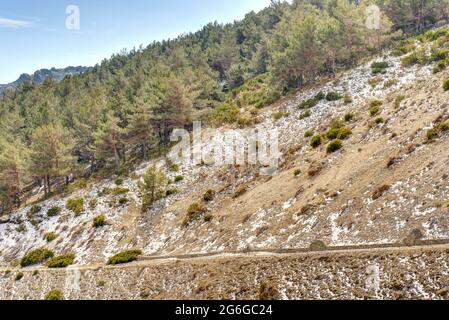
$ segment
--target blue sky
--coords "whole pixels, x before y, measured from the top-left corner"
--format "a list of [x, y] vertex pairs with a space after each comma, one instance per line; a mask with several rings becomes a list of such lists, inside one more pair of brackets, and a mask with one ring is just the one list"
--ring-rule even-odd
[[[108, 0], [0, 0], [0, 38], [1, 42], [0, 59], [0, 83], [8, 83], [14, 81], [23, 73], [31, 73], [42, 68], [74, 66], [81, 65], [92, 66], [124, 48], [137, 47], [141, 44], [146, 45], [153, 41], [176, 37], [185, 32], [196, 31], [209, 22], [216, 21], [224, 23], [243, 18], [246, 13], [252, 10], [258, 11], [269, 5], [270, 0]], [[77, 5], [80, 10], [80, 31], [75, 31], [66, 29], [66, 9], [68, 5]]]

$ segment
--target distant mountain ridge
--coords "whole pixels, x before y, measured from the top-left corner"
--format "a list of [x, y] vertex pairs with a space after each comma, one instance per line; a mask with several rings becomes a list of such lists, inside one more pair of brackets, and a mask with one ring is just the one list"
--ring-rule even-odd
[[77, 67], [72, 66], [62, 69], [53, 68], [49, 69], [42, 69], [37, 71], [31, 75], [27, 74], [23, 74], [15, 81], [11, 83], [7, 84], [0, 84], [0, 96], [8, 89], [14, 89], [26, 81], [31, 80], [35, 82], [40, 84], [44, 82], [48, 77], [56, 81], [60, 81], [67, 75], [75, 74], [79, 74], [88, 71], [91, 67], [75, 66]]

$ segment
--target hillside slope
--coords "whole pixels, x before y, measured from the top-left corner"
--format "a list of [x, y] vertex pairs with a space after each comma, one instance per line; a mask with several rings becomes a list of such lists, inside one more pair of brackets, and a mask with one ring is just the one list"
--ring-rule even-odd
[[[124, 181], [123, 188], [129, 203], [117, 204], [117, 199], [125, 196], [120, 192], [114, 194], [115, 179], [93, 182], [70, 195], [47, 200], [39, 204], [41, 210], [30, 217], [30, 206], [24, 207], [11, 216], [2, 218], [0, 228], [1, 264], [7, 266], [23, 256], [31, 249], [46, 246], [58, 253], [75, 252], [77, 265], [105, 262], [112, 254], [131, 248], [141, 248], [146, 255], [184, 254], [274, 248], [307, 248], [317, 238], [329, 245], [346, 245], [400, 243], [414, 231], [420, 233], [424, 239], [449, 238], [447, 214], [449, 209], [449, 185], [448, 178], [449, 142], [447, 132], [428, 142], [426, 131], [434, 126], [435, 121], [443, 121], [449, 117], [446, 94], [440, 85], [449, 74], [446, 70], [433, 76], [430, 66], [402, 68], [399, 58], [389, 57], [385, 59], [390, 66], [380, 82], [373, 88], [370, 62], [341, 75], [337, 79], [301, 92], [264, 110], [260, 126], [279, 129], [282, 155], [281, 166], [273, 176], [259, 175], [259, 166], [182, 166], [178, 172], [166, 171], [173, 181], [176, 176], [183, 176], [184, 180], [174, 183], [178, 192], [157, 203], [147, 213], [141, 213], [137, 183], [149, 162]], [[353, 133], [345, 142], [341, 151], [328, 155], [324, 144], [317, 148], [310, 147], [310, 138], [304, 138], [304, 133], [311, 129], [316, 133], [326, 133], [333, 119], [342, 117], [352, 111], [354, 119], [347, 124]], [[352, 103], [322, 101], [310, 111], [310, 117], [301, 117], [304, 111], [299, 109], [297, 105], [321, 91], [335, 91], [352, 97]], [[188, 209], [192, 203], [200, 202], [205, 192], [211, 189], [217, 192], [214, 200], [204, 204], [209, 219], [204, 219], [205, 213], [196, 220], [184, 225]], [[85, 212], [77, 216], [65, 207], [68, 199], [84, 198]], [[374, 117], [369, 114], [370, 104], [373, 100], [383, 100], [379, 113]], [[93, 228], [92, 220], [101, 213], [105, 215], [107, 223], [103, 228]], [[47, 217], [47, 211], [56, 205], [63, 210], [57, 217]], [[44, 238], [48, 232], [54, 232], [57, 238], [48, 244]], [[272, 118], [273, 113], [282, 111], [288, 116], [276, 121]], [[163, 158], [153, 162], [163, 167], [167, 165]], [[403, 96], [402, 102], [397, 103], [397, 96]], [[394, 80], [394, 85], [384, 86]]]

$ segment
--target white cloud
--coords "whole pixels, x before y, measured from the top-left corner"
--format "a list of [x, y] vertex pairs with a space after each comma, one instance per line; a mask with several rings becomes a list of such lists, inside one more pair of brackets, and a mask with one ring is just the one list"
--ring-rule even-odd
[[32, 26], [32, 22], [20, 20], [9, 19], [0, 17], [0, 27], [19, 28], [25, 28], [30, 27]]

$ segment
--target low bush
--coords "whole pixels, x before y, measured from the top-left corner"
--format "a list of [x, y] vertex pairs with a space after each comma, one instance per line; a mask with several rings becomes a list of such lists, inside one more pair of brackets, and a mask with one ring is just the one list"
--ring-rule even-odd
[[377, 117], [375, 120], [376, 125], [378, 125], [384, 123], [385, 121], [383, 117]]
[[314, 132], [311, 130], [309, 130], [305, 132], [304, 136], [305, 138], [309, 138], [313, 136]]
[[329, 143], [329, 145], [327, 147], [327, 153], [330, 154], [335, 152], [339, 150], [343, 147], [343, 142], [341, 140], [337, 139]]
[[285, 112], [279, 111], [281, 112], [277, 112], [273, 113], [272, 118], [276, 121], [289, 116], [289, 114]]
[[209, 213], [204, 216], [204, 221], [207, 222], [211, 222], [213, 219], [213, 215]]
[[24, 277], [24, 273], [23, 272], [19, 272], [16, 274], [15, 281], [19, 281]]
[[129, 263], [137, 260], [142, 253], [142, 251], [137, 249], [133, 249], [135, 250], [130, 250], [122, 252], [110, 258], [109, 259], [107, 263], [109, 265], [115, 265]]
[[47, 211], [47, 216], [49, 217], [53, 217], [59, 215], [61, 211], [61, 208], [56, 206], [51, 208]]
[[315, 107], [319, 102], [320, 101], [315, 98], [311, 98], [311, 99], [306, 100], [301, 103], [298, 107], [300, 109], [309, 109]]
[[28, 213], [28, 216], [31, 217], [40, 212], [41, 212], [42, 208], [40, 207], [41, 206], [35, 205], [31, 207]]
[[183, 226], [185, 227], [189, 225], [192, 222], [196, 220], [200, 217], [204, 210], [201, 205], [197, 203], [194, 203], [189, 206], [189, 207], [185, 218], [183, 222]]
[[94, 228], [98, 228], [103, 227], [106, 223], [106, 219], [105, 215], [98, 215], [100, 216], [96, 216], [93, 220], [93, 226]]
[[443, 48], [432, 48], [430, 59], [430, 61], [439, 61], [444, 60], [447, 58], [448, 58], [449, 53], [449, 49]]
[[373, 62], [371, 66], [372, 73], [373, 75], [382, 74], [386, 73], [386, 69], [390, 68], [388, 62]]
[[180, 182], [184, 180], [184, 177], [182, 176], [176, 176], [174, 179], [175, 182]]
[[128, 203], [129, 201], [130, 200], [126, 197], [123, 197], [119, 199], [118, 202], [119, 205], [124, 205]]
[[57, 234], [53, 232], [48, 232], [50, 233], [46, 233], [44, 237], [44, 240], [48, 242], [46, 243], [49, 243], [53, 241], [57, 238]]
[[84, 211], [84, 199], [82, 198], [72, 198], [67, 201], [66, 206], [67, 209], [75, 213], [75, 215], [81, 215]]
[[400, 45], [392, 51], [392, 55], [397, 57], [406, 55], [407, 54], [414, 51], [416, 48], [416, 47], [413, 40], [402, 40], [400, 43]]
[[401, 104], [406, 98], [404, 95], [400, 95], [396, 97], [395, 100], [394, 105], [397, 110], [399, 108]]
[[373, 106], [375, 107], [371, 107], [369, 110], [369, 114], [372, 116], [376, 116], [375, 115], [379, 114], [380, 110], [381, 109], [377, 106]]
[[428, 58], [425, 49], [422, 49], [415, 51], [409, 55], [403, 58], [401, 61], [403, 67], [409, 67], [418, 64], [424, 65], [428, 62]]
[[311, 116], [311, 112], [310, 111], [306, 111], [302, 113], [301, 114], [299, 118], [301, 120], [308, 118]]
[[433, 69], [433, 74], [437, 74], [437, 73], [441, 72], [446, 69], [449, 62], [449, 59], [445, 59], [445, 60], [438, 61], [435, 65]]
[[326, 96], [326, 100], [330, 102], [334, 101], [338, 101], [338, 100], [342, 99], [342, 96], [336, 92], [328, 92]]
[[337, 137], [339, 133], [339, 129], [331, 129], [326, 133], [326, 137], [330, 140], [334, 140], [338, 138]]
[[203, 196], [203, 200], [207, 202], [209, 202], [213, 200], [215, 196], [215, 191], [213, 190], [208, 190]]
[[351, 129], [347, 127], [344, 127], [340, 129], [337, 136], [337, 139], [341, 140], [345, 140], [351, 136], [352, 135], [352, 131]]
[[115, 180], [115, 184], [118, 186], [122, 186], [124, 182], [123, 178], [118, 178]]
[[297, 177], [300, 175], [301, 175], [302, 171], [300, 169], [296, 169], [294, 172], [294, 176]]
[[45, 248], [38, 248], [40, 249], [36, 249], [29, 252], [21, 259], [20, 264], [23, 267], [25, 267], [42, 263], [46, 261], [54, 256], [54, 254], [52, 251]]
[[170, 188], [172, 189], [167, 189], [166, 191], [166, 195], [167, 197], [173, 195], [177, 193], [179, 191], [175, 188]]
[[447, 81], [446, 79], [443, 83], [443, 87], [444, 91], [449, 91], [449, 78]]
[[64, 255], [58, 256], [50, 259], [47, 264], [47, 267], [50, 268], [65, 268], [75, 263], [75, 255], [73, 254], [66, 254]]
[[89, 202], [89, 207], [92, 209], [96, 207], [98, 202], [97, 199], [91, 199]]
[[313, 148], [317, 148], [321, 145], [322, 141], [322, 137], [321, 135], [318, 135], [314, 136], [311, 140], [310, 144]]
[[389, 79], [391, 80], [387, 80], [384, 84], [384, 89], [390, 88], [391, 87], [397, 84], [398, 82], [398, 81], [394, 79]]
[[51, 290], [50, 293], [49, 291], [45, 297], [45, 300], [51, 300], [56, 301], [63, 300], [63, 296], [61, 291], [59, 290]]
[[351, 122], [354, 118], [354, 114], [350, 112], [347, 112], [344, 116], [345, 123], [346, 122]]

